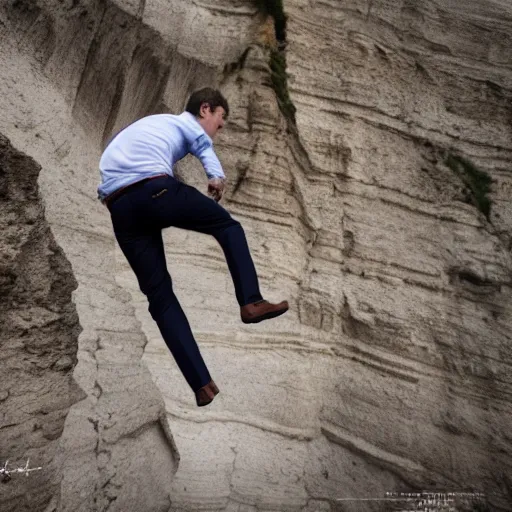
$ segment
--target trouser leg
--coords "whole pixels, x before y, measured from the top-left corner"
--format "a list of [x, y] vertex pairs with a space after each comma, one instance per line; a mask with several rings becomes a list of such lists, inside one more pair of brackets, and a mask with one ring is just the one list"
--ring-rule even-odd
[[116, 233], [116, 237], [121, 248], [137, 277], [141, 291], [147, 296], [149, 304], [149, 311], [159, 327], [161, 334], [189, 385], [194, 392], [209, 382], [211, 378], [198, 347], [185, 314], [173, 290], [171, 278], [167, 270], [161, 233], [159, 229], [151, 233], [139, 234], [130, 234]]
[[219, 243], [224, 253], [234, 285], [236, 297], [240, 307], [263, 299], [259, 290], [259, 285], [257, 275], [247, 242], [244, 230], [238, 221], [231, 219], [233, 223], [224, 228], [217, 228], [211, 233]]
[[257, 275], [244, 232], [239, 222], [233, 219], [226, 210], [194, 188], [169, 177], [147, 182], [139, 188], [124, 195], [110, 207], [114, 229], [119, 244], [136, 275], [141, 289], [148, 297], [150, 312], [157, 323], [164, 339], [188, 382], [194, 391], [209, 383], [210, 377], [193, 336], [187, 319], [172, 289], [172, 282], [167, 270], [161, 234], [161, 228], [173, 226], [208, 234], [215, 237], [223, 249], [233, 281], [238, 302], [241, 306], [261, 300]]
[[244, 231], [239, 222], [232, 218], [228, 211], [213, 200], [192, 187], [182, 183], [178, 183], [175, 192], [167, 202], [161, 204], [161, 214], [167, 225], [208, 234], [214, 236], [223, 250], [234, 285], [236, 298], [240, 306], [252, 303], [262, 299], [257, 274]]

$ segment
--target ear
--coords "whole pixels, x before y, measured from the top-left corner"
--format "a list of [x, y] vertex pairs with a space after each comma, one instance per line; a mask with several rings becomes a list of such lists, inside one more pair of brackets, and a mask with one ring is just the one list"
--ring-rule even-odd
[[209, 103], [202, 103], [200, 107], [200, 112], [199, 110], [200, 117], [204, 117], [204, 116], [207, 112], [211, 110]]

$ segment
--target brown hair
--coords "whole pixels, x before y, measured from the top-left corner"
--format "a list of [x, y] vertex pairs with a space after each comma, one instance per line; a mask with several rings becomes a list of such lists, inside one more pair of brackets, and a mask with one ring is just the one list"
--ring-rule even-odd
[[196, 116], [199, 116], [201, 106], [204, 102], [208, 104], [212, 113], [219, 106], [224, 108], [227, 117], [229, 114], [229, 109], [228, 102], [219, 90], [207, 87], [194, 91], [191, 95], [186, 105], [185, 110]]

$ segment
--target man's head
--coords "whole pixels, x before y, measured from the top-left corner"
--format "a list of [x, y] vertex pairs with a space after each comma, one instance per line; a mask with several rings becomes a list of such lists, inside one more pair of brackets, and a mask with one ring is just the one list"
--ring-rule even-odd
[[227, 101], [221, 93], [215, 89], [207, 87], [193, 92], [188, 101], [185, 110], [197, 117], [199, 122], [207, 134], [212, 138], [216, 135], [217, 131], [223, 127], [225, 120], [229, 114], [229, 107]]

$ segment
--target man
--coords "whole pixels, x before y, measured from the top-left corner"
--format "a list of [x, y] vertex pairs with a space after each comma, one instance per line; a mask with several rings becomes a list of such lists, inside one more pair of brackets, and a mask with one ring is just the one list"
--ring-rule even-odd
[[[232, 278], [243, 323], [254, 323], [281, 315], [288, 310], [287, 300], [274, 305], [262, 299], [255, 269], [242, 227], [218, 202], [222, 197], [225, 185], [225, 176], [220, 163], [213, 149], [212, 139], [223, 126], [229, 113], [228, 103], [219, 91], [205, 87], [192, 94], [183, 113], [179, 115], [153, 115], [138, 120], [117, 134], [108, 145], [100, 159], [100, 171], [102, 182], [98, 189], [99, 198], [109, 208], [116, 238], [137, 278], [141, 290], [148, 298], [149, 310], [186, 380], [195, 393], [198, 406], [208, 405], [219, 391], [212, 379], [204, 362], [185, 315], [173, 291], [171, 278], [167, 269], [161, 230], [173, 226], [214, 236], [223, 249]], [[173, 178], [173, 165], [190, 152], [200, 160], [208, 177], [208, 192], [212, 198]]]

